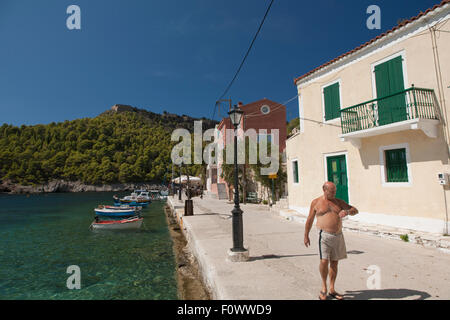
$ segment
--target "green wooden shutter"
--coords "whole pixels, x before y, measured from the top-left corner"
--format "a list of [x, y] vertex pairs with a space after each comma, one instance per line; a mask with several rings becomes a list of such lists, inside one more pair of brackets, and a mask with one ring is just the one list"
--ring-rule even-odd
[[[391, 94], [393, 94], [401, 92], [405, 90], [404, 84], [402, 64], [402, 57], [400, 56], [396, 58], [389, 61], [389, 74], [390, 86]], [[392, 114], [392, 121], [397, 122], [402, 121], [407, 119], [406, 98], [406, 94], [400, 94], [389, 98], [391, 104]]]
[[340, 104], [339, 87], [339, 83], [337, 83], [333, 85], [333, 118], [339, 118], [340, 116]]
[[[395, 94], [403, 91], [404, 89], [403, 71], [402, 64], [402, 57], [400, 56], [376, 66], [374, 70], [375, 72], [377, 99]], [[395, 122], [406, 120], [406, 105], [405, 94], [399, 94], [389, 98], [378, 100], [378, 109], [379, 125], [389, 124]]]
[[[380, 98], [390, 95], [389, 74], [387, 62], [376, 66], [375, 67], [375, 71], [376, 85], [377, 97]], [[378, 101], [378, 121], [380, 126], [386, 124], [391, 123], [391, 119], [389, 111], [389, 105], [387, 99], [383, 99]]]
[[340, 117], [340, 104], [339, 87], [339, 83], [335, 83], [335, 84], [328, 86], [323, 89], [325, 109], [325, 119], [326, 121], [334, 119]]
[[331, 104], [332, 95], [331, 92], [330, 87], [325, 87], [323, 90], [324, 99], [325, 111], [325, 119], [326, 121], [332, 119], [331, 110], [330, 108]]
[[396, 149], [394, 150], [386, 150], [385, 153], [386, 164], [387, 182], [408, 182], [407, 164], [406, 157], [406, 149]]
[[391, 94], [405, 90], [404, 89], [403, 69], [402, 66], [402, 58], [403, 57], [399, 56], [387, 62], [388, 67], [389, 71], [389, 78], [390, 92]]
[[380, 64], [375, 66], [375, 70], [376, 85], [377, 97], [380, 98], [387, 96], [391, 94], [389, 76], [389, 69], [388, 62]]

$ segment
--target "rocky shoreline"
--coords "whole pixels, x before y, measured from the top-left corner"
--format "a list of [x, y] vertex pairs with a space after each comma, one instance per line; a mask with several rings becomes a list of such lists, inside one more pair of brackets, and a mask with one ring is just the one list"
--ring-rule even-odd
[[17, 194], [30, 194], [51, 193], [86, 192], [113, 192], [132, 191], [137, 189], [158, 190], [165, 189], [165, 187], [160, 184], [152, 183], [126, 183], [120, 184], [98, 185], [87, 185], [79, 181], [74, 181], [54, 180], [42, 185], [37, 185], [25, 186], [14, 183], [8, 180], [0, 181], [0, 193]]
[[197, 261], [188, 248], [187, 242], [178, 224], [171, 211], [170, 207], [166, 204], [165, 209], [165, 214], [169, 230], [173, 243], [173, 249], [176, 260], [176, 268], [178, 292], [178, 296], [180, 300], [211, 300], [211, 294], [203, 282], [198, 265]]

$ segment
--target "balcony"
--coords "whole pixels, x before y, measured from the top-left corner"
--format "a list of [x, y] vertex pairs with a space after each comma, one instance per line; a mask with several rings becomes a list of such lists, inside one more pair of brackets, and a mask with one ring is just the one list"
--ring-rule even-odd
[[421, 130], [428, 136], [432, 138], [437, 138], [437, 126], [439, 123], [439, 114], [434, 91], [431, 89], [415, 88], [414, 86], [405, 90], [392, 95], [372, 100], [350, 107], [341, 110], [341, 122], [342, 134], [340, 135], [341, 141], [348, 141], [358, 148], [361, 148], [361, 139], [368, 137], [407, 130]]

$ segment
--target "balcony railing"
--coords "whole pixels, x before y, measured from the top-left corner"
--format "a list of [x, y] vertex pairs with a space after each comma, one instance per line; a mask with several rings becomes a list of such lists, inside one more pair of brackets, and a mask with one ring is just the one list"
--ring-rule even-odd
[[375, 99], [346, 108], [341, 110], [341, 120], [342, 134], [378, 127], [402, 121], [414, 119], [439, 119], [434, 91], [430, 89], [412, 87], [395, 94]]

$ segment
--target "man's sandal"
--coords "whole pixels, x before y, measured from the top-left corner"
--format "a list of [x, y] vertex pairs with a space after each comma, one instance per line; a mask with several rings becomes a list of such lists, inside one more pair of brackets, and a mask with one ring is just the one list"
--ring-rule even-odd
[[334, 298], [338, 300], [344, 300], [344, 295], [340, 294], [336, 292], [333, 293], [329, 292], [329, 295]]
[[327, 293], [322, 291], [320, 291], [319, 300], [327, 300]]

